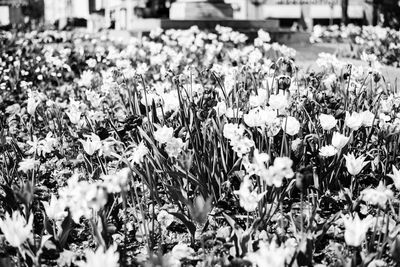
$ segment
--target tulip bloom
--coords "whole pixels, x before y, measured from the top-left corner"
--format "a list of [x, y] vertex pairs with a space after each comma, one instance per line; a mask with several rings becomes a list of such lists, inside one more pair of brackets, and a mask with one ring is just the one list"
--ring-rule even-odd
[[348, 171], [351, 175], [355, 176], [360, 173], [363, 168], [369, 163], [364, 161], [366, 157], [362, 156], [355, 158], [354, 154], [350, 153], [348, 155], [344, 155], [344, 156], [346, 160], [346, 166]]
[[86, 141], [81, 139], [79, 140], [82, 144], [85, 151], [88, 155], [92, 156], [97, 150], [101, 149], [102, 145], [102, 143], [99, 136], [93, 133], [90, 135], [85, 135], [87, 139], [86, 140]]
[[367, 231], [369, 230], [370, 224], [370, 220], [371, 219], [367, 218], [363, 220], [360, 220], [359, 216], [356, 214], [353, 219], [351, 218], [347, 218], [344, 216], [342, 216], [344, 222], [345, 230], [344, 235], [345, 241], [347, 245], [356, 247], [360, 246], [363, 241], [365, 240]]
[[4, 220], [0, 220], [0, 228], [9, 244], [14, 247], [18, 248], [31, 236], [32, 228], [33, 217], [32, 215], [27, 223], [24, 217], [18, 211], [14, 211], [11, 216], [7, 213]]

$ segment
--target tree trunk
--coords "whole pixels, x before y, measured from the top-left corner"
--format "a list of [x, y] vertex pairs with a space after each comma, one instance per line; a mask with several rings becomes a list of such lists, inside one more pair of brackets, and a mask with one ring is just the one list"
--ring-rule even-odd
[[348, 15], [347, 10], [348, 12], [348, 4], [349, 0], [343, 0], [341, 1], [342, 11], [342, 23], [345, 25], [349, 24], [348, 23]]

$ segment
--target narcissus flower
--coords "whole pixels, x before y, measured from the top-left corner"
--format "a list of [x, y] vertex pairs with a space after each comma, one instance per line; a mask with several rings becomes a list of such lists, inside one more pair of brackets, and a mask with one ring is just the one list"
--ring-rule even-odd
[[154, 136], [155, 140], [156, 140], [161, 144], [163, 144], [169, 141], [173, 136], [173, 128], [169, 127], [168, 128], [165, 124], [164, 126], [160, 128], [156, 131], [154, 132]]

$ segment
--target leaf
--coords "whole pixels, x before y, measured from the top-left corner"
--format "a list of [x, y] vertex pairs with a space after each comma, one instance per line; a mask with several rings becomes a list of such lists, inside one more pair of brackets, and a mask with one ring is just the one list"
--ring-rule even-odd
[[193, 238], [195, 237], [196, 227], [193, 223], [186, 218], [183, 214], [175, 212], [169, 212], [169, 213], [177, 218], [182, 221], [182, 222], [187, 228], [189, 232]]

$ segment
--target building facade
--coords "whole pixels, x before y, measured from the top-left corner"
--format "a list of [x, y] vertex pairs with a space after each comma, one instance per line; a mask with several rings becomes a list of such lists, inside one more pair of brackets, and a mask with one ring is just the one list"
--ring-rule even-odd
[[[231, 3], [234, 9], [234, 18], [239, 19], [278, 19], [281, 27], [291, 27], [294, 25], [298, 25], [302, 28], [306, 28], [310, 29], [315, 24], [323, 24], [327, 25], [333, 23], [340, 23], [342, 16], [341, 0], [257, 0], [227, 0], [225, 1]], [[372, 11], [370, 6], [363, 0], [349, 0], [348, 12], [347, 11], [350, 22], [361, 24], [368, 19]]]
[[0, 0], [0, 26], [4, 26], [5, 25], [22, 23], [24, 21], [24, 17], [22, 13], [22, 6], [27, 4], [27, 0]]

